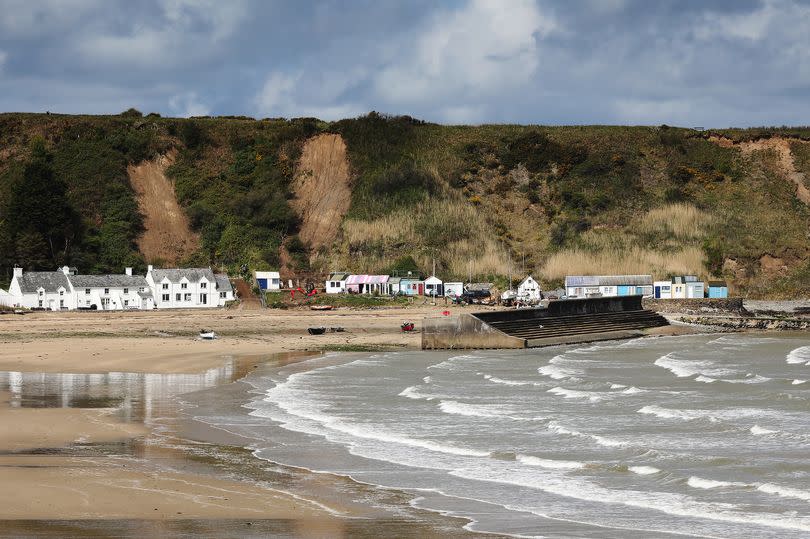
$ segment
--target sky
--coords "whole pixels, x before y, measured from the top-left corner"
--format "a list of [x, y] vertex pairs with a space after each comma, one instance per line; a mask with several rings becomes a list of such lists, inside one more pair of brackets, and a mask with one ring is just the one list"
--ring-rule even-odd
[[329, 121], [371, 112], [408, 115], [442, 124], [479, 124], [483, 123], [668, 125], [713, 127], [810, 124], [810, 0], [442, 0], [297, 0], [0, 0], [0, 111], [114, 114], [132, 107], [166, 116], [241, 115], [256, 117], [317, 117]]

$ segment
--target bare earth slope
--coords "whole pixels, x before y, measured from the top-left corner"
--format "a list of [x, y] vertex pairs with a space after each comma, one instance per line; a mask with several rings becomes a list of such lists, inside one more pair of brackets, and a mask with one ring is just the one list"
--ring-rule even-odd
[[778, 157], [777, 161], [781, 174], [797, 186], [796, 197], [810, 207], [810, 190], [806, 187], [804, 174], [797, 169], [790, 146], [790, 140], [783, 137], [774, 137], [737, 143], [727, 138], [712, 136], [710, 140], [723, 147], [739, 147], [743, 154], [749, 156], [756, 151], [773, 151]]
[[144, 217], [145, 231], [138, 240], [139, 249], [149, 263], [158, 259], [169, 265], [176, 264], [199, 247], [199, 237], [191, 230], [188, 219], [178, 204], [173, 186], [166, 176], [165, 171], [175, 160], [176, 152], [172, 151], [151, 161], [145, 161], [137, 165], [129, 165], [128, 172], [131, 184], [137, 196], [140, 210]]
[[349, 209], [351, 201], [350, 176], [345, 143], [342, 137], [336, 134], [322, 134], [308, 140], [303, 148], [294, 185], [296, 197], [292, 205], [302, 220], [299, 237], [315, 251], [322, 246], [331, 244], [338, 234], [343, 217]]

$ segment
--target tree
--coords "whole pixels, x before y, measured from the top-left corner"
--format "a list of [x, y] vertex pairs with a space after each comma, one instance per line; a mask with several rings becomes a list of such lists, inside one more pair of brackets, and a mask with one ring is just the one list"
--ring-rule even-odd
[[52, 268], [69, 262], [71, 248], [79, 235], [81, 226], [79, 217], [68, 201], [66, 184], [55, 176], [52, 164], [52, 155], [46, 150], [44, 142], [40, 139], [32, 143], [32, 156], [24, 168], [22, 176], [12, 186], [5, 214], [8, 234], [20, 262], [30, 267], [38, 267], [43, 265], [46, 260]]

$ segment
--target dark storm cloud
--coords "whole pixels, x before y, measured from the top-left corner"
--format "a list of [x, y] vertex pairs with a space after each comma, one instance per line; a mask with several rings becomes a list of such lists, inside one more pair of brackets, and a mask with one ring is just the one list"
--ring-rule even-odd
[[404, 2], [353, 1], [269, 2], [258, 0], [154, 0], [134, 3], [97, 0], [0, 0], [0, 110], [116, 113], [131, 106], [168, 115], [243, 114], [258, 116], [315, 116], [330, 119], [360, 114], [373, 109], [450, 123], [512, 122], [525, 123], [631, 123], [717, 126], [810, 123], [810, 4], [797, 0], [736, 1], [732, 2], [599, 0], [562, 1], [528, 0], [461, 0], [437, 4], [423, 0]]

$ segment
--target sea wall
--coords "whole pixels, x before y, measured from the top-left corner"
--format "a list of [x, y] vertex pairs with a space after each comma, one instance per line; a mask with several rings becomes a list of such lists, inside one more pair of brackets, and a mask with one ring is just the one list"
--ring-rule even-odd
[[449, 316], [425, 318], [422, 324], [422, 349], [428, 350], [437, 349], [482, 349], [505, 348], [525, 348], [526, 344], [525, 339], [513, 337], [488, 325], [487, 323], [473, 315], [464, 313], [456, 316]]
[[749, 314], [745, 309], [742, 298], [703, 298], [681, 299], [653, 299], [645, 298], [643, 301], [644, 308], [663, 313], [673, 313], [693, 315], [716, 314], [729, 314], [742, 315]]

